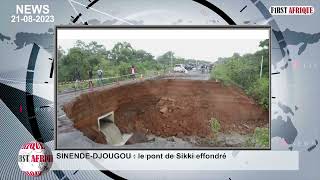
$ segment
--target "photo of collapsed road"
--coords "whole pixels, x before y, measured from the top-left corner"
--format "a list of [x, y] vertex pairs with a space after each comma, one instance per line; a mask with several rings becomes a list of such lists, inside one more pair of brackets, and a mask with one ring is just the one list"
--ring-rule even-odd
[[63, 26], [56, 29], [56, 104], [57, 111], [56, 118], [56, 149], [270, 149], [270, 43], [270, 32], [268, 27], [238, 28], [132, 28], [128, 27], [112, 28], [86, 28], [80, 27], [72, 28]]

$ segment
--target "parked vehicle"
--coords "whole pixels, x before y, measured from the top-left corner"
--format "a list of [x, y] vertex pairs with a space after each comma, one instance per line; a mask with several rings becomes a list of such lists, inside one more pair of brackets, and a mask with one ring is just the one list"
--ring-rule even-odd
[[189, 71], [193, 69], [194, 66], [191, 64], [186, 64], [185, 67], [185, 69]]
[[175, 71], [173, 72], [177, 72], [186, 73], [189, 72], [184, 68], [183, 64], [176, 64], [173, 70]]

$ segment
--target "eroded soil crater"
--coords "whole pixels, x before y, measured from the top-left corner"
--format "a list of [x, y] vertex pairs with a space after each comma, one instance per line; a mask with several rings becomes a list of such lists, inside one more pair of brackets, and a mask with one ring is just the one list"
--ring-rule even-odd
[[[97, 124], [97, 119], [107, 113], [114, 111], [114, 122], [122, 133], [134, 133], [133, 139], [138, 137], [135, 135], [142, 136], [153, 135], [166, 138], [171, 136], [182, 137], [192, 136], [202, 138], [211, 138], [215, 136], [211, 127], [210, 120], [213, 118], [218, 119], [220, 126], [219, 132], [227, 134], [232, 133], [244, 134], [252, 133], [256, 127], [267, 127], [269, 122], [268, 112], [264, 110], [250, 98], [246, 96], [242, 90], [231, 86], [225, 86], [218, 82], [210, 81], [166, 79], [167, 80], [152, 80], [129, 84], [103, 90], [82, 94], [69, 103], [64, 104], [63, 108], [67, 116], [74, 122], [74, 126], [84, 133], [88, 137], [92, 140], [98, 143], [107, 143], [105, 135], [99, 131]], [[131, 140], [128, 141], [132, 143], [140, 141], [138, 140]]]

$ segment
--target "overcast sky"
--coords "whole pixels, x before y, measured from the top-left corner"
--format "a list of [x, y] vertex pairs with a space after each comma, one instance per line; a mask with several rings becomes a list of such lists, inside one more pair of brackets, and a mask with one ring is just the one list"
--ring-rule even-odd
[[220, 57], [229, 57], [233, 55], [233, 53], [238, 53], [241, 55], [248, 53], [253, 53], [260, 49], [259, 46], [259, 42], [268, 38], [269, 38], [269, 30], [263, 29], [221, 29], [179, 30], [150, 30], [110, 29], [58, 29], [58, 46], [60, 46], [67, 51], [74, 46], [77, 40], [82, 40], [87, 44], [92, 41], [96, 41], [100, 44], [104, 45], [107, 50], [110, 50], [118, 42], [129, 42], [135, 50], [142, 49], [157, 57], [169, 51], [173, 51], [176, 57], [181, 57], [187, 59], [193, 59], [204, 60], [214, 62]]

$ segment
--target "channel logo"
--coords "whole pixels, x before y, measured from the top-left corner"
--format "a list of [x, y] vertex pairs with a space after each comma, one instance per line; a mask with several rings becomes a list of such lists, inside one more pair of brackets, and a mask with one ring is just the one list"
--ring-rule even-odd
[[314, 14], [315, 10], [313, 6], [272, 6], [269, 8], [269, 12], [273, 15], [310, 15]]
[[49, 147], [48, 147], [44, 144], [40, 142], [34, 141], [27, 143], [22, 146], [19, 152], [18, 159], [18, 163], [19, 167], [26, 175], [31, 176], [39, 176], [48, 171], [52, 165], [53, 161], [53, 158], [52, 153]]

